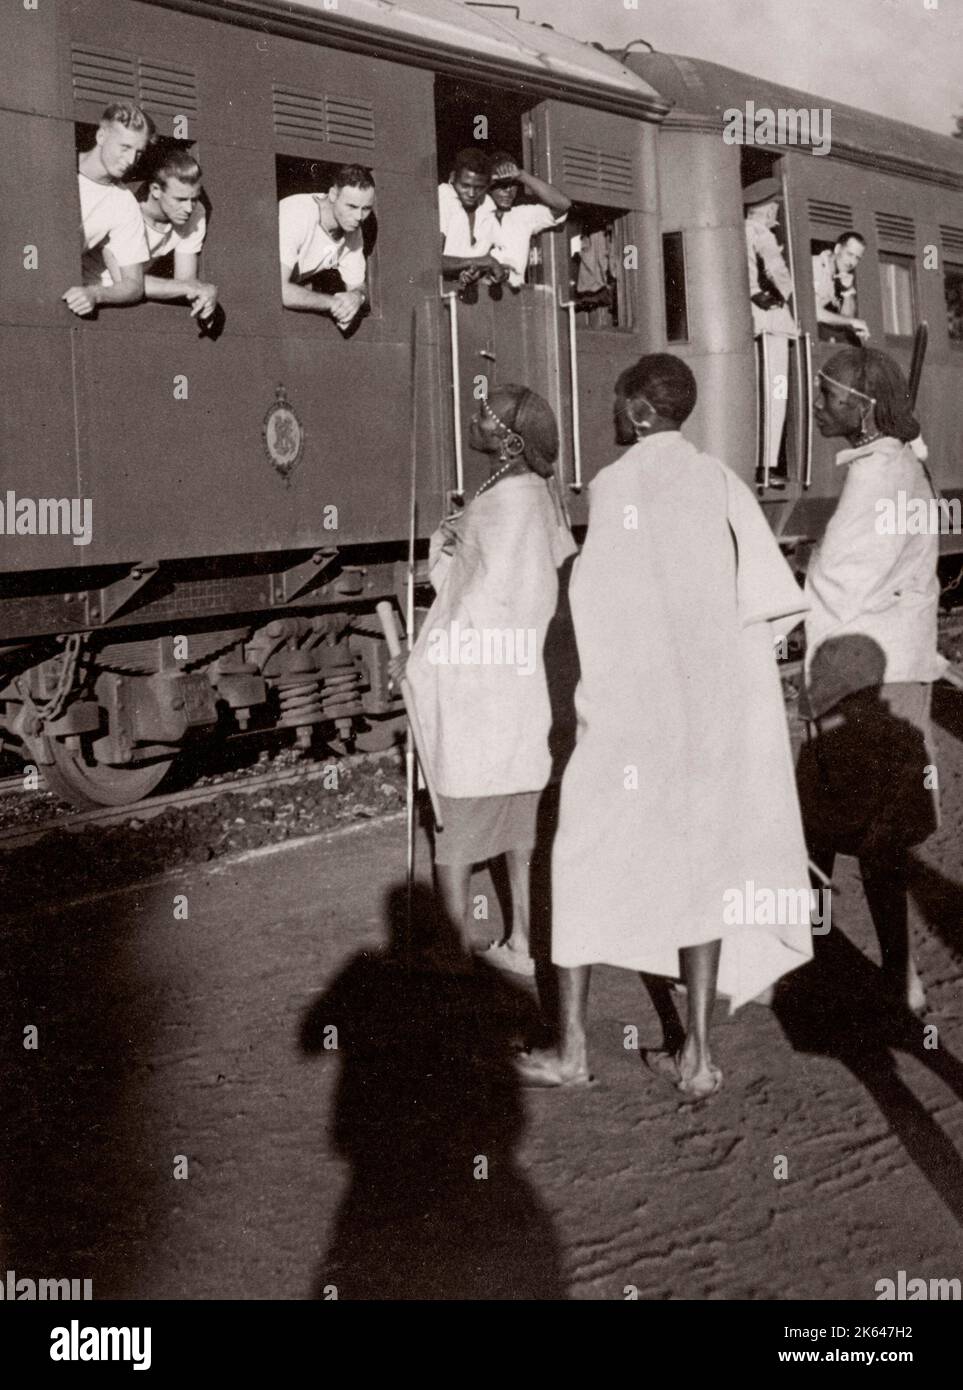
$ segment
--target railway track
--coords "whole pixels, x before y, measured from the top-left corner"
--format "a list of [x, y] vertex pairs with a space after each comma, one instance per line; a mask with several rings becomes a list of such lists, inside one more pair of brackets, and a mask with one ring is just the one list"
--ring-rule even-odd
[[[332, 763], [318, 765], [314, 763], [277, 772], [269, 772], [239, 779], [226, 778], [165, 795], [157, 795], [133, 804], [99, 807], [83, 811], [64, 810], [39, 823], [0, 830], [0, 852], [15, 850], [35, 844], [49, 834], [61, 831], [76, 833], [92, 826], [108, 826], [142, 822], [159, 817], [171, 809], [186, 809], [216, 800], [228, 794], [249, 795], [287, 787], [294, 788], [320, 780], [327, 774]], [[963, 633], [963, 610], [941, 615], [941, 633], [955, 635]], [[0, 778], [0, 800], [8, 796], [24, 795], [22, 774]], [[339, 760], [339, 765], [361, 762], [369, 763], [397, 756], [395, 750], [385, 752], [356, 754]], [[780, 663], [780, 675], [785, 680], [798, 679], [803, 667], [802, 659], [796, 659]], [[963, 673], [952, 670], [948, 678], [951, 684], [963, 689]]]
[[[283, 787], [300, 787], [320, 780], [329, 774], [332, 763], [265, 773], [238, 780], [223, 780], [165, 795], [154, 796], [134, 804], [101, 807], [75, 812], [66, 811], [37, 824], [0, 831], [0, 852], [23, 848], [36, 843], [49, 834], [61, 831], [76, 833], [91, 826], [108, 826], [156, 819], [170, 809], [188, 809], [229, 794], [246, 795], [269, 792]], [[370, 763], [395, 757], [393, 750], [385, 752], [358, 754], [339, 760], [337, 766], [359, 762]], [[23, 794], [23, 777], [0, 778], [0, 794]]]

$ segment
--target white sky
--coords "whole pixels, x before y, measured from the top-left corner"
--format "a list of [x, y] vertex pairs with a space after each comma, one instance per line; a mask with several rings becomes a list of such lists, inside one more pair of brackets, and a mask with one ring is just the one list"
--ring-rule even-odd
[[523, 20], [546, 21], [577, 38], [620, 47], [634, 37], [647, 38], [658, 50], [706, 59], [806, 90], [832, 101], [844, 102], [948, 134], [954, 131], [954, 116], [963, 109], [963, 0], [928, 0], [936, 9], [927, 8], [926, 0], [637, 0], [637, 8], [628, 8], [634, 0], [518, 0]]

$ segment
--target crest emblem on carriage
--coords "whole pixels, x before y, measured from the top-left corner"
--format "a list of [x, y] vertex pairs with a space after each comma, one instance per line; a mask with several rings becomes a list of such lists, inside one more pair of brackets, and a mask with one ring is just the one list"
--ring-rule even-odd
[[275, 399], [264, 416], [262, 431], [265, 450], [272, 465], [286, 482], [301, 459], [304, 443], [304, 431], [299, 417], [287, 398], [285, 387], [280, 383], [275, 390]]

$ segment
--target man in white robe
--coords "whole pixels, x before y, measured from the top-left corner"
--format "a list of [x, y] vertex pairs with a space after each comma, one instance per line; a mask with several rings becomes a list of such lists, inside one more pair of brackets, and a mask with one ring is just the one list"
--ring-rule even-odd
[[645, 357], [620, 377], [616, 390], [617, 440], [636, 444], [591, 484], [589, 533], [572, 578], [571, 603], [581, 670], [577, 694], [578, 742], [562, 781], [559, 827], [553, 851], [553, 963], [559, 967], [561, 1031], [559, 1052], [531, 1052], [518, 1060], [522, 1080], [531, 1085], [579, 1085], [589, 1081], [585, 1034], [590, 965], [602, 962], [656, 975], [685, 976], [689, 994], [689, 1029], [680, 1054], [653, 1054], [653, 1065], [693, 1099], [713, 1093], [722, 1082], [709, 1050], [708, 1027], [717, 984], [735, 1009], [811, 958], [811, 889], [774, 641], [795, 626], [807, 605], [749, 489], [721, 462], [698, 452], [678, 431], [696, 403], [696, 381], [682, 360], [663, 354]]

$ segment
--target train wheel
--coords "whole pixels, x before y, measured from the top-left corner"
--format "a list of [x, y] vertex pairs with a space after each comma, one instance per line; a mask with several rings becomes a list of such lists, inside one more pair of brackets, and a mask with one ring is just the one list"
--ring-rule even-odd
[[357, 748], [362, 752], [371, 753], [386, 751], [398, 744], [403, 744], [405, 735], [405, 720], [403, 715], [371, 721], [368, 728], [358, 731], [355, 740]]
[[172, 765], [173, 757], [134, 768], [121, 768], [85, 762], [82, 751], [69, 749], [58, 739], [49, 740], [55, 763], [41, 767], [45, 785], [59, 798], [80, 808], [129, 805], [142, 800], [157, 788]]

